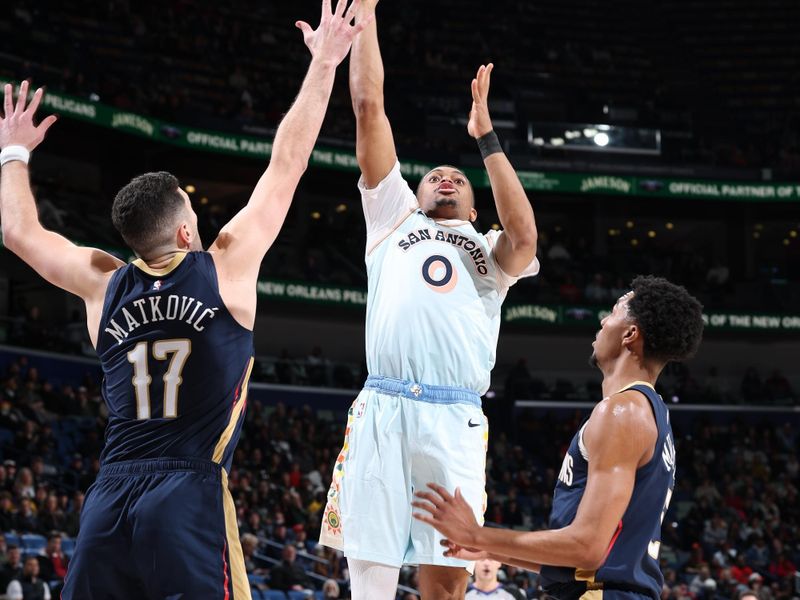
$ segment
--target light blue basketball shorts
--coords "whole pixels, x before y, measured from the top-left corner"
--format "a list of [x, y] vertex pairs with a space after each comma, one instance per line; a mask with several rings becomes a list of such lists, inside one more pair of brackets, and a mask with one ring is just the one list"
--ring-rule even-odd
[[320, 543], [343, 551], [348, 558], [371, 561], [391, 566], [427, 564], [468, 568], [471, 572], [474, 563], [443, 556], [442, 535], [432, 527], [413, 518], [411, 505], [415, 491], [426, 489], [428, 481], [438, 483], [452, 493], [458, 487], [473, 509], [478, 522], [482, 523], [486, 506], [485, 477], [488, 422], [482, 411], [479, 394], [463, 388], [432, 386], [391, 378], [370, 376], [362, 391], [349, 409], [343, 449], [337, 459], [322, 522]]

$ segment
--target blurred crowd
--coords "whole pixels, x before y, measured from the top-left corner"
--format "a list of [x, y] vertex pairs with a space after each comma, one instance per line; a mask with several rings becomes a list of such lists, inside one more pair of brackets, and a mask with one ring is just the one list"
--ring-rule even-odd
[[[796, 108], [792, 102], [793, 73], [783, 57], [800, 18], [789, 0], [770, 3], [770, 10], [755, 10], [747, 0], [730, 1], [724, 15], [713, 10], [713, 3], [664, 2], [633, 13], [622, 5], [582, 4], [578, 10], [564, 10], [557, 1], [530, 3], [508, 0], [488, 4], [471, 1], [438, 0], [434, 6], [381, 4], [380, 11], [382, 46], [387, 73], [387, 95], [399, 144], [422, 154], [456, 150], [467, 141], [432, 135], [453, 115], [464, 116], [469, 109], [468, 83], [478, 65], [493, 60], [498, 66], [494, 96], [497, 118], [513, 124], [515, 135], [524, 143], [529, 121], [604, 123], [665, 129], [662, 151], [668, 160], [740, 167], [792, 167], [800, 163]], [[26, 3], [14, 0], [8, 5], [8, 25], [2, 30], [9, 50], [0, 58], [0, 69], [6, 76], [29, 76], [58, 90], [172, 121], [255, 131], [274, 127], [297, 91], [308, 59], [294, 21], [317, 22], [318, 5], [247, 2], [199, 5], [185, 0], [167, 2], [115, 0]], [[352, 138], [353, 119], [345, 87], [338, 85], [323, 135]], [[515, 26], [531, 35], [507, 36], [508, 15], [513, 15]], [[728, 29], [741, 22], [750, 24], [732, 34]], [[753, 45], [762, 49], [759, 53], [746, 52]], [[439, 22], [432, 14], [449, 15]]]
[[[664, 526], [661, 560], [666, 577], [663, 600], [711, 600], [736, 597], [748, 588], [756, 591], [758, 600], [788, 600], [799, 596], [795, 584], [800, 557], [799, 440], [796, 418], [761, 421], [762, 417], [723, 419], [718, 415], [703, 413], [690, 419], [674, 418], [678, 460], [678, 482]], [[86, 378], [56, 389], [22, 355], [0, 376], [0, 530], [7, 534], [0, 541], [0, 592], [18, 578], [37, 579], [58, 585], [69, 559], [61, 546], [73, 547], [84, 493], [97, 474], [106, 414], [96, 381]], [[249, 404], [246, 420], [229, 477], [250, 580], [255, 589], [327, 591], [327, 598], [347, 598], [347, 565], [341, 553], [315, 544], [332, 467], [343, 440], [344, 413], [325, 418], [308, 406], [265, 405], [254, 399]], [[537, 529], [546, 527], [558, 467], [570, 440], [585, 415], [581, 410], [521, 411], [511, 420], [487, 399], [485, 407], [492, 423], [487, 469], [487, 521], [498, 526]], [[500, 580], [521, 590], [529, 598], [539, 597], [536, 575], [505, 567]], [[412, 590], [416, 587], [416, 569], [405, 568], [400, 583]], [[35, 553], [21, 542], [29, 532], [44, 536]], [[414, 598], [409, 590], [398, 597]]]

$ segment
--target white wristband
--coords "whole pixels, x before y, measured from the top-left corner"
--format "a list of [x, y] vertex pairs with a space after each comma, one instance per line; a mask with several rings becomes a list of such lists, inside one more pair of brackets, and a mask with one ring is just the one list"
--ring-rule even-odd
[[9, 162], [16, 161], [21, 161], [26, 164], [28, 164], [30, 157], [30, 151], [22, 145], [10, 145], [0, 151], [0, 167]]

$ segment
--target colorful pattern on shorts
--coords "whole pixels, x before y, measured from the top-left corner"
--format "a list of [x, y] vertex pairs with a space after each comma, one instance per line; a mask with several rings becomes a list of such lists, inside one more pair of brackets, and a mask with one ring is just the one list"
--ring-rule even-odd
[[[351, 427], [355, 417], [354, 412], [358, 399], [351, 404], [348, 414], [343, 446], [336, 460], [332, 476], [332, 481], [327, 496], [327, 502], [323, 514], [319, 542], [326, 546], [343, 550], [343, 540], [341, 524], [341, 515], [339, 505], [339, 499], [341, 484], [345, 471], [344, 466], [349, 448], [349, 439]], [[363, 401], [361, 410], [363, 411]]]

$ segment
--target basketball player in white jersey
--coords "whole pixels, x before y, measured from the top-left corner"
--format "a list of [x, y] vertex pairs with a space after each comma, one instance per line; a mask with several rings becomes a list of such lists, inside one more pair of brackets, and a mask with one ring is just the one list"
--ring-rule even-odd
[[[350, 66], [350, 88], [357, 121], [357, 157], [362, 173], [359, 185], [367, 227], [366, 254], [368, 293], [366, 338], [369, 379], [350, 411], [343, 450], [338, 459], [323, 519], [320, 542], [343, 550], [347, 556], [354, 600], [394, 599], [401, 565], [420, 564], [420, 589], [423, 600], [463, 599], [472, 562], [441, 556], [440, 535], [432, 527], [412, 520], [411, 505], [414, 492], [433, 480], [460, 487], [479, 520], [483, 518], [487, 429], [480, 398], [488, 389], [495, 358], [502, 304], [508, 290], [520, 277], [537, 274], [539, 266], [536, 257], [537, 230], [531, 205], [516, 174], [494, 134], [487, 104], [492, 65], [481, 67], [472, 83], [473, 102], [467, 133], [477, 139], [491, 183], [499, 218], [505, 229], [481, 235], [472, 224], [476, 217], [472, 187], [463, 172], [453, 166], [440, 166], [424, 176], [415, 195], [401, 174], [390, 125], [383, 107], [383, 71], [375, 23], [371, 23], [354, 42]], [[357, 14], [357, 22], [374, 18], [376, 0], [364, 0]]]

